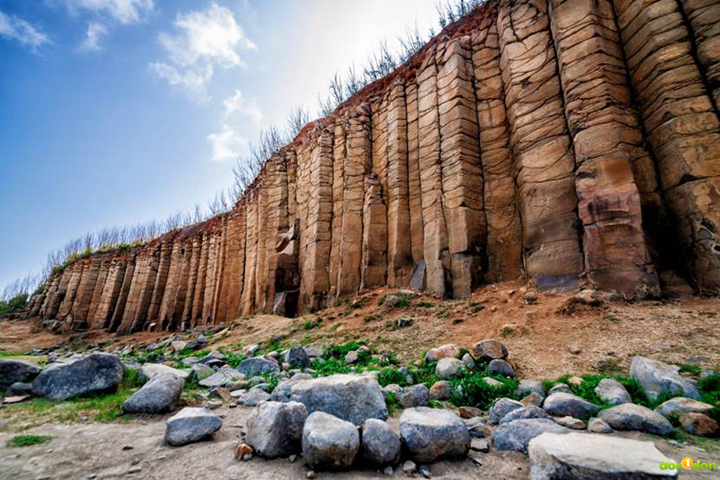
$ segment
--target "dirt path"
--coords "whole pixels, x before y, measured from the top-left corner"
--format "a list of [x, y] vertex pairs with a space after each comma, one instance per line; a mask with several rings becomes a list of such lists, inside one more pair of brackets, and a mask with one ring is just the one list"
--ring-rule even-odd
[[[83, 480], [95, 474], [97, 479], [135, 478], [152, 480], [257, 479], [303, 479], [308, 471], [301, 458], [292, 464], [288, 459], [266, 460], [255, 458], [248, 462], [237, 462], [232, 456], [246, 418], [251, 409], [239, 407], [235, 409], [225, 408], [215, 411], [224, 416], [223, 427], [212, 440], [179, 447], [171, 447], [164, 442], [165, 420], [168, 416], [136, 418], [121, 424], [77, 424], [71, 425], [49, 424], [22, 432], [26, 434], [49, 435], [54, 437], [49, 443], [21, 448], [7, 448], [6, 443], [15, 433], [9, 431], [8, 425], [0, 426], [0, 480], [36, 480], [42, 478], [50, 480]], [[440, 462], [429, 465], [434, 478], [451, 480], [462, 479], [529, 479], [529, 463], [526, 456], [515, 452], [502, 452], [492, 449], [490, 453], [482, 456], [482, 467], [475, 466], [470, 461]], [[653, 441], [658, 449], [668, 456], [678, 461], [688, 456], [697, 461], [718, 461], [717, 452], [709, 454], [695, 447], [675, 448], [662, 439], [634, 432], [614, 435], [640, 440]], [[367, 469], [333, 473], [319, 471], [316, 478], [342, 480], [388, 478], [380, 472]], [[392, 478], [406, 478], [399, 468]], [[142, 471], [132, 474], [128, 473], [132, 467], [139, 467]], [[390, 423], [397, 429], [397, 419], [391, 419]], [[689, 473], [679, 478], [692, 478], [695, 474]]]

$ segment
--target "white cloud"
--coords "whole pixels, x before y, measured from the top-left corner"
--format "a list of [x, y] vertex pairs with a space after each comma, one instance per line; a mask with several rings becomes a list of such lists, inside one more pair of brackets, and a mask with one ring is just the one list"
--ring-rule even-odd
[[173, 23], [177, 31], [175, 34], [160, 33], [158, 39], [168, 56], [167, 61], [150, 63], [151, 70], [172, 85], [181, 86], [194, 96], [206, 97], [205, 89], [211, 80], [216, 67], [227, 68], [245, 65], [238, 53], [238, 49], [252, 49], [257, 47], [245, 37], [243, 30], [237, 23], [233, 14], [229, 9], [212, 3], [207, 9], [178, 15]]
[[213, 151], [213, 160], [218, 161], [225, 161], [235, 159], [247, 148], [249, 143], [247, 139], [241, 136], [227, 125], [223, 125], [221, 132], [208, 135], [207, 139], [211, 144]]
[[97, 14], [103, 14], [111, 17], [124, 24], [136, 23], [140, 21], [145, 14], [151, 13], [154, 9], [154, 0], [66, 0], [67, 8], [73, 13], [82, 10], [88, 11]]
[[43, 33], [36, 27], [27, 21], [21, 18], [11, 14], [6, 14], [0, 10], [0, 36], [12, 39], [17, 41], [24, 45], [29, 47], [34, 50], [45, 44], [52, 43], [47, 35]]
[[231, 116], [236, 113], [246, 116], [252, 121], [257, 124], [261, 123], [263, 118], [263, 114], [256, 102], [254, 98], [248, 101], [244, 100], [241, 90], [236, 90], [234, 94], [223, 101], [223, 105], [225, 109], [224, 114], [226, 118]]
[[108, 34], [108, 30], [106, 26], [97, 22], [89, 22], [86, 37], [79, 47], [80, 50], [85, 51], [98, 51], [102, 50], [101, 40]]

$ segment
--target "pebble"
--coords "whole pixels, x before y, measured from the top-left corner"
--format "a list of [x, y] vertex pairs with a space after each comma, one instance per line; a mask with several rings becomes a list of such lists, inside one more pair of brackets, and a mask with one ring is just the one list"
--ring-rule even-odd
[[409, 460], [407, 460], [403, 465], [403, 471], [406, 476], [411, 477], [417, 474], [417, 468], [415, 463]]
[[95, 474], [91, 474], [86, 476], [86, 480], [93, 480], [97, 478], [97, 475]]
[[419, 465], [417, 469], [420, 474], [425, 478], [429, 478], [428, 479], [432, 477], [429, 467], [426, 465]]
[[307, 472], [306, 477], [308, 479], [314, 479], [316, 475], [315, 473], [316, 472], [311, 470]]
[[294, 463], [296, 461], [297, 457], [297, 455], [293, 454], [294, 455], [290, 455], [289, 458], [290, 463]]
[[470, 445], [471, 450], [478, 451], [482, 453], [488, 453], [490, 449], [489, 443], [487, 439], [473, 438], [471, 441], [471, 447]]
[[392, 477], [394, 473], [393, 467], [389, 466], [387, 466], [383, 471], [384, 474], [389, 477]]
[[135, 458], [131, 461], [131, 465], [133, 466], [136, 465], [140, 463], [140, 459], [139, 458]]
[[140, 473], [142, 470], [142, 468], [137, 466], [129, 469], [128, 472], [130, 474]]

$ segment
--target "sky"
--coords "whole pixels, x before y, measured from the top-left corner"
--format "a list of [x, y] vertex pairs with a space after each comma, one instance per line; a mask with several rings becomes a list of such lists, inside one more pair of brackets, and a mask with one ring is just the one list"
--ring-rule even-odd
[[216, 193], [232, 185], [232, 166], [264, 129], [274, 125], [284, 128], [289, 111], [302, 105], [316, 118], [318, 93], [325, 92], [332, 74], [346, 72], [351, 65], [361, 66], [382, 39], [393, 40], [415, 24], [422, 33], [436, 26], [436, 0], [364, 0], [360, 2], [340, 0], [0, 0], [0, 288], [16, 279], [41, 270], [47, 254], [72, 238], [110, 226], [121, 226], [165, 218], [178, 211], [192, 210], [196, 204], [205, 205]]

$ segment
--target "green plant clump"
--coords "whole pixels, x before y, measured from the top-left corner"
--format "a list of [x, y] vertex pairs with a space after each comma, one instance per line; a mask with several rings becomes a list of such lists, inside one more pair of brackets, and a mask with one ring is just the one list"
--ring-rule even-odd
[[[490, 375], [485, 369], [484, 371], [468, 372], [464, 372], [457, 378], [450, 380], [452, 391], [450, 398], [450, 402], [457, 406], [476, 406], [484, 410], [489, 409], [497, 398], [507, 397], [508, 398], [515, 398], [514, 393], [519, 383], [517, 380], [495, 375]], [[501, 382], [502, 386], [495, 387], [488, 384], [483, 377], [490, 377]]]
[[47, 435], [17, 435], [10, 439], [7, 443], [7, 447], [25, 447], [44, 443], [48, 442], [54, 438], [54, 437]]

